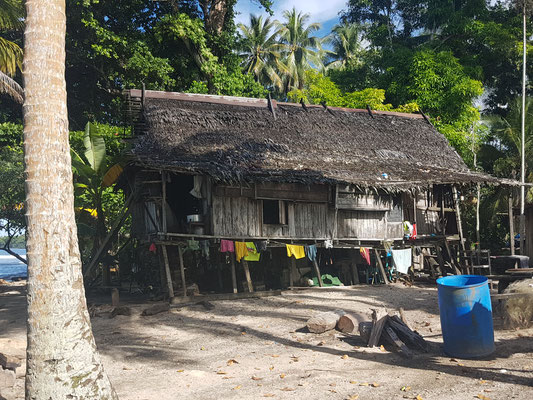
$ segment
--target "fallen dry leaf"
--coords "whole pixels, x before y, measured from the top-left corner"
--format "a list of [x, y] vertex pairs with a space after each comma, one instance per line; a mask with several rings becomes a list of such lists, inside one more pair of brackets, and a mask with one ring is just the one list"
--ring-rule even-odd
[[332, 389], [328, 390], [333, 393], [337, 393], [338, 392]]
[[206, 349], [203, 345], [200, 349], [200, 350], [205, 351]]
[[359, 386], [369, 386], [369, 383], [365, 382], [361, 383], [360, 382]]
[[349, 398], [348, 396], [346, 400], [357, 400], [359, 397], [360, 396], [356, 394], [352, 394], [354, 395], [350, 395]]
[[332, 387], [336, 386], [336, 383], [330, 383], [329, 386], [333, 386]]
[[275, 397], [275, 395], [270, 393], [267, 393], [262, 396], [264, 397]]
[[479, 384], [484, 384], [488, 382], [485, 380], [481, 380], [480, 379]]
[[460, 363], [459, 363], [457, 365], [462, 367], [466, 366], [464, 364]]
[[350, 384], [357, 384], [357, 382], [352, 380], [353, 381], [349, 381]]
[[181, 369], [179, 370], [176, 371], [180, 373], [183, 372], [185, 371], [183, 369]]
[[492, 392], [492, 389], [484, 389], [484, 393], [485, 392], [489, 393]]
[[490, 399], [482, 394], [477, 394], [479, 395], [473, 396], [476, 398], [482, 400], [490, 400]]
[[415, 400], [423, 400], [421, 396], [419, 395], [418, 394], [415, 398]]
[[280, 357], [280, 356], [276, 354], [272, 354], [271, 357], [276, 358]]
[[345, 354], [341, 356], [341, 359], [348, 359], [349, 356]]
[[283, 379], [284, 379], [286, 375], [283, 373], [281, 375], [280, 373], [280, 378]]
[[320, 341], [317, 345], [318, 346], [322, 346], [326, 343], [324, 341]]
[[239, 386], [235, 386], [233, 389], [233, 390], [237, 390], [241, 388], [243, 386], [241, 385], [237, 385]]
[[233, 365], [234, 364], [238, 364], [238, 360], [237, 362], [235, 359], [232, 359], [228, 360], [226, 364], [229, 366]]
[[453, 362], [457, 362], [457, 359], [453, 358], [451, 358], [450, 361]]
[[252, 376], [251, 379], [255, 381], [258, 381], [264, 379], [259, 377], [253, 376]]
[[221, 379], [234, 379], [234, 377], [230, 376], [225, 376]]
[[225, 375], [228, 374], [224, 371], [217, 371], [217, 374], [221, 375]]
[[269, 369], [271, 372], [274, 368], [274, 366], [271, 366]]
[[242, 334], [240, 335], [246, 335], [246, 332], [244, 331], [240, 333]]
[[292, 361], [297, 362], [299, 361], [299, 358], [295, 356], [293, 356], [291, 357]]
[[404, 392], [406, 392], [412, 389], [411, 388], [410, 386], [403, 386], [400, 390]]
[[370, 385], [373, 387], [379, 387], [380, 385], [381, 384], [375, 382]]
[[279, 390], [283, 391], [295, 391], [296, 389], [288, 387], [285, 387]]

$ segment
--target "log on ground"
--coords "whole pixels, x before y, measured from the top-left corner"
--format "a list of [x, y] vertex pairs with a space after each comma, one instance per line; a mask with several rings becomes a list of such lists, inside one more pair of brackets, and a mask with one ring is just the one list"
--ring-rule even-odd
[[341, 310], [336, 310], [332, 312], [324, 312], [310, 318], [307, 322], [307, 327], [310, 332], [315, 333], [322, 333], [331, 330], [335, 328], [340, 317], [346, 313]]

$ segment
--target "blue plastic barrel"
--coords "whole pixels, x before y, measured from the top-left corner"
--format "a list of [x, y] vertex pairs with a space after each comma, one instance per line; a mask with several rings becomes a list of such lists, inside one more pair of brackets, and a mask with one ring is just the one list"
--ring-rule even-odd
[[495, 351], [491, 301], [487, 278], [483, 276], [471, 275], [457, 275], [437, 279], [440, 316], [445, 353], [452, 357], [465, 358], [473, 358], [486, 356]]

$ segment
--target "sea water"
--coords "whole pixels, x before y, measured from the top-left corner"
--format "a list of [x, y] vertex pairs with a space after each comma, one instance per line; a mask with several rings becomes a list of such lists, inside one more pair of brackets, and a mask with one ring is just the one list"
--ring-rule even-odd
[[[8, 280], [12, 280], [17, 278], [26, 279], [27, 277], [27, 268], [26, 264], [22, 262], [13, 256], [7, 253], [0, 249], [0, 279]], [[16, 253], [20, 255], [24, 258], [26, 257], [26, 249], [11, 249]]]

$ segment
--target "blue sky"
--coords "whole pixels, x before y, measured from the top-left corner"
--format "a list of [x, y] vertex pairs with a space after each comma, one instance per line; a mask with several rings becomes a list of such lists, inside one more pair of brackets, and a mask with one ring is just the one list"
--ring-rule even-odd
[[[274, 0], [273, 10], [274, 12], [274, 19], [283, 20], [282, 11], [295, 7], [299, 11], [310, 14], [310, 18], [309, 22], [319, 22], [323, 26], [316, 36], [324, 36], [330, 33], [332, 27], [339, 22], [339, 12], [346, 7], [347, 0]], [[257, 2], [250, 0], [238, 0], [235, 10], [239, 13], [236, 16], [236, 22], [249, 24], [249, 13], [267, 15], [263, 8], [259, 7]]]

